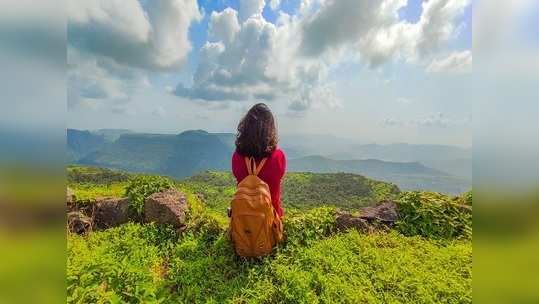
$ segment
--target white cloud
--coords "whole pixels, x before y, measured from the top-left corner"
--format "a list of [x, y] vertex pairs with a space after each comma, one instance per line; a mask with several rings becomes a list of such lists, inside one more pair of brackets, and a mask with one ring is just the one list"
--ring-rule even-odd
[[417, 40], [416, 45], [417, 50], [420, 55], [428, 54], [439, 47], [441, 43], [449, 39], [457, 28], [455, 24], [455, 19], [463, 13], [465, 8], [470, 4], [470, 0], [430, 0], [422, 4], [423, 11], [420, 19], [417, 25], [419, 28], [419, 40]]
[[128, 111], [126, 105], [134, 93], [150, 86], [147, 71], [170, 71], [179, 68], [185, 61], [191, 46], [188, 35], [189, 26], [202, 18], [196, 0], [173, 0], [151, 1], [123, 0], [68, 0], [68, 47], [67, 96], [69, 109], [80, 106], [94, 108], [108, 108], [112, 112], [118, 114], [133, 115], [133, 111]]
[[404, 57], [409, 61], [426, 57], [437, 50], [442, 43], [450, 39], [455, 30], [455, 22], [457, 17], [461, 15], [469, 4], [469, 0], [431, 0], [423, 3], [423, 9], [419, 21], [415, 23], [399, 20], [398, 11], [406, 5], [407, 0], [360, 1], [353, 0], [330, 0], [323, 2], [319, 10], [306, 16], [302, 24], [301, 51], [304, 56], [317, 57], [325, 53], [348, 49], [354, 50], [359, 53], [364, 62], [372, 66], [377, 66], [394, 57]]
[[265, 5], [265, 0], [240, 0], [239, 3], [239, 13], [240, 21], [243, 22], [249, 18], [254, 15], [261, 15], [262, 12]]
[[427, 117], [415, 120], [413, 120], [409, 123], [414, 124], [419, 126], [432, 127], [446, 127], [454, 123], [454, 122], [446, 117], [443, 113], [439, 112], [439, 113], [434, 114]]
[[335, 64], [358, 56], [370, 66], [377, 66], [392, 58], [405, 58], [409, 61], [425, 57], [436, 50], [440, 43], [448, 39], [453, 31], [455, 19], [468, 4], [468, 0], [431, 0], [423, 5], [423, 11], [418, 23], [410, 23], [399, 19], [398, 11], [407, 4], [407, 0], [362, 1], [352, 0], [327, 0], [315, 5], [313, 1], [302, 2], [299, 15], [291, 16], [281, 12], [275, 24], [266, 21], [261, 14], [264, 1], [241, 1], [238, 21], [236, 11], [230, 8], [218, 13], [212, 13], [208, 33], [213, 42], [208, 42], [200, 51], [199, 63], [190, 89], [179, 83], [175, 95], [206, 101], [246, 101], [260, 99], [268, 101], [283, 100], [288, 104], [291, 111], [305, 111], [312, 107], [323, 105], [331, 108], [340, 105], [333, 86], [326, 85], [328, 70]]
[[452, 118], [443, 113], [439, 112], [420, 118], [408, 120], [405, 120], [393, 118], [387, 118], [382, 121], [382, 125], [389, 127], [425, 127], [444, 128], [452, 126], [456, 126], [469, 125], [471, 122], [471, 117], [470, 115], [461, 119], [457, 118]]
[[222, 41], [228, 44], [232, 42], [240, 29], [240, 26], [238, 22], [237, 12], [231, 8], [227, 8], [221, 12], [212, 12], [210, 20], [208, 27], [208, 33], [211, 39], [218, 41]]
[[391, 127], [396, 126], [400, 127], [406, 125], [404, 124], [406, 123], [401, 120], [396, 119], [392, 118], [387, 118], [382, 121], [382, 124], [385, 126]]
[[81, 105], [85, 106], [94, 105], [100, 105], [102, 100], [106, 100], [124, 103], [130, 100], [131, 94], [137, 90], [145, 88], [150, 85], [147, 77], [144, 73], [137, 69], [131, 68], [118, 64], [109, 58], [97, 56], [82, 52], [68, 46], [67, 52], [68, 60], [67, 83], [67, 100], [68, 108], [72, 108]]
[[269, 2], [269, 6], [271, 9], [272, 10], [277, 10], [279, 8], [280, 4], [281, 1], [279, 0], [270, 0]]
[[469, 49], [461, 52], [454, 52], [445, 57], [436, 58], [427, 66], [426, 70], [431, 73], [440, 73], [463, 74], [470, 73], [472, 70], [472, 53]]
[[[280, 100], [286, 103], [291, 111], [303, 111], [309, 108], [325, 106], [333, 109], [341, 104], [334, 95], [335, 86], [323, 84], [327, 73], [327, 66], [320, 58], [316, 60], [299, 58], [295, 53], [300, 42], [294, 38], [299, 20], [282, 13], [276, 25], [268, 22], [261, 15], [253, 16], [240, 25], [237, 21], [235, 11], [229, 8], [222, 12], [212, 14], [208, 34], [217, 42], [207, 42], [199, 52], [199, 64], [193, 78], [193, 85], [187, 89], [182, 83], [178, 85], [175, 92], [176, 95], [192, 99], [212, 102], [223, 101], [251, 101], [258, 100], [269, 101]], [[221, 24], [220, 31], [216, 33], [217, 24]]]
[[188, 28], [192, 22], [200, 20], [201, 16], [196, 0], [172, 0], [150, 1], [143, 5], [138, 0], [68, 0], [68, 41], [70, 45], [90, 53], [110, 58], [121, 64], [152, 70], [169, 70], [177, 68], [182, 64], [191, 48], [191, 44], [188, 38]]

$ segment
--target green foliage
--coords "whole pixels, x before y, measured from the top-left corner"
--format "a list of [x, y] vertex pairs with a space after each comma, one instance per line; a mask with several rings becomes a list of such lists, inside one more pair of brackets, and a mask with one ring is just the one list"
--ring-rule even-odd
[[125, 196], [129, 198], [131, 211], [135, 214], [139, 216], [143, 215], [144, 202], [147, 197], [155, 193], [163, 191], [174, 187], [173, 182], [169, 179], [165, 177], [159, 176], [150, 176], [140, 175], [131, 179], [129, 183], [125, 189]]
[[[282, 184], [282, 203], [287, 212], [292, 208], [303, 210], [328, 205], [334, 206], [346, 209], [351, 209], [370, 204], [379, 200], [396, 198], [400, 191], [396, 185], [372, 180], [359, 175], [341, 173], [329, 174], [301, 173], [287, 173]], [[198, 194], [207, 206], [224, 214], [235, 192], [236, 181], [232, 174], [225, 172], [207, 171], [186, 179], [181, 182], [183, 186]]]
[[120, 183], [102, 184], [90, 184], [92, 183], [73, 184], [69, 185], [70, 189], [74, 192], [76, 199], [78, 203], [86, 204], [90, 204], [95, 202], [97, 198], [110, 197], [122, 197], [125, 193], [126, 182], [118, 182]]
[[397, 196], [400, 191], [397, 186], [389, 183], [374, 181], [359, 175], [344, 173], [327, 173], [323, 174], [307, 173], [287, 173], [283, 182], [283, 189], [282, 200], [284, 205], [299, 208], [310, 208], [319, 206], [330, 205], [347, 209], [355, 208], [373, 203], [383, 198], [390, 199]]
[[335, 222], [335, 208], [331, 207], [318, 207], [305, 212], [301, 211], [296, 211], [286, 215], [284, 219], [284, 227], [286, 239], [285, 244], [287, 248], [295, 248], [309, 244], [314, 241], [327, 237], [334, 232]]
[[67, 167], [67, 185], [74, 193], [78, 203], [87, 204], [94, 203], [98, 198], [109, 197], [123, 197], [130, 174], [105, 168], [89, 167], [71, 165]]
[[236, 182], [232, 174], [225, 172], [206, 171], [193, 176], [180, 182], [181, 185], [190, 191], [197, 194], [204, 204], [209, 208], [225, 214], [226, 208], [230, 206], [230, 202], [235, 192]]
[[416, 237], [407, 237], [394, 232], [365, 235], [354, 231], [321, 239], [306, 237], [311, 240], [306, 243], [287, 243], [288, 250], [278, 250], [273, 256], [252, 260], [237, 258], [224, 234], [212, 239], [189, 233], [179, 238], [172, 229], [150, 225], [128, 224], [120, 227], [93, 233], [86, 237], [69, 235], [68, 240], [68, 263], [67, 267], [68, 289], [68, 303], [102, 303], [107, 302], [150, 303], [323, 303], [471, 303], [471, 267], [472, 249], [470, 241], [434, 242]]
[[[233, 193], [236, 181], [228, 172], [207, 172], [182, 181], [177, 186], [186, 196], [190, 205], [186, 231], [180, 234], [170, 227], [131, 223], [103, 231], [96, 231], [83, 236], [69, 234], [67, 242], [67, 303], [435, 303], [471, 303], [472, 261], [471, 224], [471, 192], [454, 198], [435, 193], [411, 192], [402, 193], [397, 200], [401, 214], [395, 231], [365, 234], [354, 231], [343, 233], [335, 231], [335, 205], [353, 208], [362, 204], [397, 196], [399, 191], [394, 185], [373, 181], [356, 175], [291, 173], [287, 175], [283, 188], [291, 202], [284, 218], [285, 238], [271, 256], [255, 259], [244, 259], [236, 256], [226, 234], [228, 219], [224, 211]], [[118, 189], [123, 189], [140, 212], [147, 196], [174, 186], [168, 178], [155, 176], [136, 176], [127, 183], [94, 184], [90, 182], [69, 184], [79, 195], [87, 191], [89, 197], [108, 191], [119, 196]], [[327, 202], [323, 193], [332, 199]]]
[[167, 253], [173, 248], [178, 237], [173, 229], [166, 227], [161, 227], [150, 224], [142, 226], [138, 224], [129, 223], [103, 232], [92, 233], [86, 237], [68, 234], [67, 257], [67, 289], [68, 295], [67, 302], [90, 303], [118, 303], [122, 302], [135, 303], [149, 303], [166, 302], [169, 292], [169, 282], [164, 279], [167, 268]]
[[130, 178], [130, 174], [123, 172], [109, 169], [105, 168], [89, 167], [85, 167], [73, 165], [67, 166], [67, 178], [68, 184], [77, 183], [105, 184], [121, 182], [125, 182]]
[[464, 203], [470, 206], [472, 206], [473, 196], [472, 190], [465, 192], [462, 196]]
[[471, 206], [462, 204], [463, 199], [458, 197], [452, 198], [442, 194], [433, 192], [406, 192], [401, 195], [397, 201], [399, 212], [399, 219], [397, 223], [397, 229], [406, 236], [419, 235], [435, 239], [471, 238], [472, 234], [472, 215]]

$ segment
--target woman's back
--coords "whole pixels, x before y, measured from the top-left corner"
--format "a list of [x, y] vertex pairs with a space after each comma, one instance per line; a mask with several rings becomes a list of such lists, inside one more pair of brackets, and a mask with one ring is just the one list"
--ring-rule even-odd
[[[280, 195], [281, 189], [281, 181], [286, 171], [286, 158], [284, 152], [277, 147], [268, 157], [262, 169], [258, 175], [263, 181], [267, 183], [270, 189], [272, 201], [272, 204], [277, 214], [282, 218], [283, 211], [281, 207]], [[238, 183], [245, 178], [248, 174], [245, 162], [245, 156], [241, 155], [236, 150], [232, 157], [232, 171]], [[261, 159], [257, 159], [257, 165], [259, 164]]]

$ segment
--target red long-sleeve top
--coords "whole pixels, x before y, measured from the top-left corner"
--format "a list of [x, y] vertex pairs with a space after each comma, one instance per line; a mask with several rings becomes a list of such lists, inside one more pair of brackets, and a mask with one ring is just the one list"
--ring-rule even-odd
[[[281, 202], [280, 198], [281, 194], [281, 182], [286, 170], [286, 158], [284, 152], [277, 147], [267, 159], [258, 176], [269, 185], [273, 206], [277, 214], [281, 217], [283, 216], [283, 210], [281, 207]], [[238, 183], [242, 181], [248, 174], [245, 162], [245, 156], [240, 155], [238, 152], [234, 152], [232, 159], [232, 171]], [[261, 160], [257, 158], [256, 162], [258, 167]]]

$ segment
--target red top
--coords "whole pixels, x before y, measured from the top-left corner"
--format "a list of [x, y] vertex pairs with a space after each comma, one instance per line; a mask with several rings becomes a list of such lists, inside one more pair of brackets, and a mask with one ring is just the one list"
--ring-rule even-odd
[[[281, 206], [280, 196], [281, 180], [285, 173], [286, 169], [286, 158], [284, 152], [277, 147], [267, 159], [258, 176], [265, 182], [268, 184], [270, 190], [273, 206], [277, 214], [281, 217], [283, 216], [283, 210]], [[234, 151], [232, 158], [232, 171], [238, 183], [245, 178], [248, 174], [245, 162], [245, 157]], [[257, 160], [257, 164], [258, 166], [261, 160]]]

